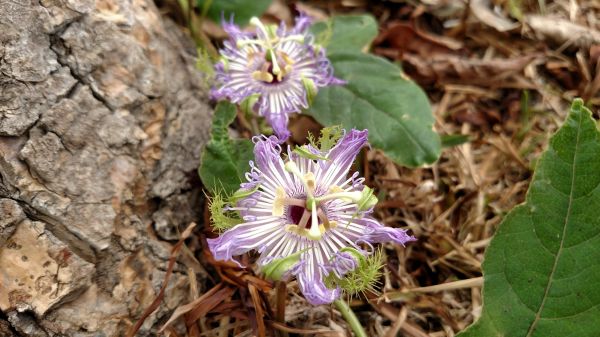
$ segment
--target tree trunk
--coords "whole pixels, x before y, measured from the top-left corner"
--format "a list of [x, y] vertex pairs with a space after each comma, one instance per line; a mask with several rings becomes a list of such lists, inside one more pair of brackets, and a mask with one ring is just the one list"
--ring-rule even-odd
[[[208, 138], [211, 111], [206, 102], [206, 90], [202, 76], [194, 68], [195, 47], [174, 24], [162, 18], [151, 0], [0, 0], [0, 336], [121, 336], [150, 304], [162, 283], [171, 246], [167, 241], [176, 240], [180, 230], [199, 218], [201, 196], [196, 179], [201, 148]], [[189, 289], [187, 267], [191, 267], [201, 281], [204, 276], [201, 266], [193, 264], [177, 265], [162, 305], [143, 325], [140, 335], [146, 335], [179, 304], [188, 300]]]

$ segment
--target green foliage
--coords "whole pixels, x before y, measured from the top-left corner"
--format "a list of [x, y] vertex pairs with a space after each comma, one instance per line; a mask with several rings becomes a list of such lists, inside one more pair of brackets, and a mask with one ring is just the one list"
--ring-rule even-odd
[[382, 58], [357, 52], [341, 52], [328, 55], [335, 69], [334, 75], [347, 81], [347, 85], [322, 88], [307, 112], [323, 125], [341, 124], [345, 129], [356, 128], [369, 130], [369, 141], [373, 146], [381, 149], [395, 162], [411, 167], [415, 167], [436, 162], [441, 152], [441, 144], [439, 135], [433, 131], [434, 118], [426, 95], [416, 84], [405, 77], [399, 67]]
[[273, 0], [196, 0], [197, 6], [204, 13], [215, 22], [220, 23], [223, 14], [225, 19], [228, 20], [233, 13], [234, 16], [234, 22], [241, 26], [245, 26], [253, 16], [259, 16], [266, 11]]
[[329, 59], [333, 64], [335, 76], [347, 81], [347, 85], [327, 87], [320, 90], [308, 111], [317, 121], [324, 125], [332, 125], [341, 124], [343, 128], [369, 129], [369, 140], [372, 145], [383, 150], [390, 158], [398, 163], [411, 167], [415, 167], [435, 162], [441, 153], [440, 137], [433, 130], [434, 119], [425, 93], [413, 82], [406, 78], [398, 66], [384, 59], [363, 53], [377, 34], [377, 23], [373, 17], [368, 15], [358, 16], [337, 16], [327, 21], [314, 24], [310, 29], [317, 36], [316, 40], [326, 46]]
[[334, 126], [325, 127], [320, 130], [320, 136], [317, 140], [309, 131], [308, 139], [311, 145], [316, 148], [324, 152], [329, 151], [338, 141], [343, 135], [343, 128], [339, 125], [332, 125]]
[[238, 224], [242, 222], [242, 221], [237, 212], [229, 211], [225, 211], [225, 206], [228, 204], [220, 193], [216, 193], [209, 201], [209, 209], [211, 216], [210, 218], [212, 227], [218, 231], [218, 232], [222, 232], [233, 227]]
[[501, 224], [486, 253], [483, 266], [484, 276], [483, 298], [484, 306], [481, 318], [459, 336], [464, 337], [494, 336], [519, 337], [560, 337], [564, 336], [591, 337], [600, 335], [600, 293], [597, 288], [600, 283], [600, 133], [589, 111], [578, 98], [573, 104], [566, 122], [552, 138], [549, 147], [540, 158], [524, 204], [518, 206], [509, 213]]
[[293, 152], [297, 154], [301, 157], [313, 160], [327, 160], [327, 158], [323, 156], [315, 154], [311, 152], [310, 151], [307, 146], [296, 146], [298, 147], [294, 148]]
[[441, 138], [441, 144], [443, 148], [447, 148], [457, 146], [465, 143], [469, 141], [469, 136], [467, 135], [457, 134], [454, 134], [450, 135], [442, 135]]
[[236, 108], [233, 104], [223, 101], [218, 104], [214, 114], [211, 135], [211, 139], [202, 153], [199, 171], [200, 176], [204, 185], [213, 195], [217, 195], [220, 191], [229, 196], [239, 189], [241, 182], [245, 180], [244, 176], [249, 169], [249, 162], [253, 157], [253, 145], [251, 141], [244, 139], [239, 139], [231, 140], [228, 134], [228, 127], [233, 121], [236, 115]]
[[377, 35], [378, 31], [378, 25], [375, 19], [370, 15], [349, 15], [347, 16], [335, 16], [324, 22], [317, 22], [311, 28], [311, 32], [315, 35], [317, 43], [322, 45], [327, 48], [327, 52], [331, 53], [349, 51], [354, 51], [359, 52], [366, 49]]

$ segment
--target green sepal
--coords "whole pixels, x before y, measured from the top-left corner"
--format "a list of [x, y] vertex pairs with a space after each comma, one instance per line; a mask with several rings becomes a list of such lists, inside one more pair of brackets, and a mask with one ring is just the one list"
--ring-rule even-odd
[[285, 273], [295, 266], [300, 260], [302, 253], [308, 250], [308, 248], [297, 252], [284, 258], [274, 260], [267, 264], [262, 268], [262, 272], [264, 273], [266, 278], [276, 281], [281, 280]]
[[360, 200], [357, 203], [358, 211], [365, 211], [370, 209], [376, 205], [378, 201], [377, 197], [374, 194], [374, 190], [370, 188], [367, 186], [365, 186], [362, 191], [362, 195]]
[[306, 92], [307, 100], [309, 105], [312, 105], [312, 103], [318, 92], [318, 89], [313, 80], [302, 77], [302, 79], [301, 80]]
[[313, 160], [328, 160], [328, 158], [324, 156], [318, 155], [310, 152], [306, 146], [298, 146], [292, 151], [301, 157]]
[[254, 188], [250, 190], [242, 189], [242, 188], [237, 190], [234, 194], [229, 197], [228, 200], [230, 203], [234, 203], [251, 195], [257, 191], [260, 187], [260, 185], [259, 185]]
[[239, 106], [242, 112], [247, 115], [253, 112], [253, 108], [254, 106], [257, 102], [261, 95], [256, 93], [249, 96], [242, 101]]
[[354, 257], [357, 262], [358, 260], [358, 268], [364, 267], [367, 262], [367, 258], [358, 250], [352, 247], [345, 247], [340, 250], [341, 252], [345, 252], [349, 253]]

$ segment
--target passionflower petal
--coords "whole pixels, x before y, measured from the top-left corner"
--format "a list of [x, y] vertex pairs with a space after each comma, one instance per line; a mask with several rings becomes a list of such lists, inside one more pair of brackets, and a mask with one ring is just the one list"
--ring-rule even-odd
[[314, 37], [309, 33], [310, 19], [304, 15], [296, 18], [296, 25], [288, 30], [283, 23], [279, 26], [263, 24], [258, 18], [252, 18], [249, 23], [256, 28], [255, 33], [246, 33], [232, 23], [224, 23], [223, 25], [230, 38], [224, 44], [224, 48], [220, 50], [221, 60], [215, 65], [216, 85], [210, 93], [214, 99], [227, 99], [247, 110], [251, 110], [266, 118], [280, 141], [285, 141], [290, 135], [287, 127], [290, 114], [300, 112], [308, 107], [320, 87], [345, 83], [333, 77], [333, 69], [326, 55], [325, 49], [314, 42]]

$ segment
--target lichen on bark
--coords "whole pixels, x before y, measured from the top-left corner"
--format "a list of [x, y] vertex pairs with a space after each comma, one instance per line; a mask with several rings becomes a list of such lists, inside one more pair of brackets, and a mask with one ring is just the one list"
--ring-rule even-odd
[[[207, 103], [202, 74], [195, 69], [194, 44], [173, 24], [161, 16], [151, 0], [103, 0], [65, 1], [41, 0], [37, 1], [0, 1], [0, 220], [0, 254], [11, 258], [0, 260], [0, 329], [24, 335], [51, 336], [55, 334], [93, 336], [100, 331], [108, 336], [119, 335], [142, 313], [160, 287], [170, 246], [165, 240], [175, 240], [178, 230], [197, 220], [202, 195], [194, 177], [202, 147], [207, 140], [211, 110]], [[167, 302], [143, 326], [141, 334], [149, 334], [158, 320], [186, 298], [189, 286], [184, 267], [178, 266], [167, 291]], [[4, 272], [9, 265], [25, 267]]]

